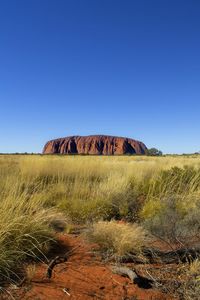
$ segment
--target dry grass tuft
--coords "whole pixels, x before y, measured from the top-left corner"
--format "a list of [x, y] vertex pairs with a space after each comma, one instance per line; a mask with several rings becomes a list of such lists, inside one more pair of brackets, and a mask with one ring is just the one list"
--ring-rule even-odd
[[121, 257], [133, 252], [136, 253], [141, 251], [141, 247], [145, 244], [146, 238], [145, 232], [143, 228], [137, 224], [121, 223], [114, 221], [107, 222], [103, 221], [98, 221], [100, 222], [94, 224], [91, 229], [87, 232], [87, 236], [89, 240], [93, 242], [98, 244], [103, 251], [107, 251], [111, 254], [118, 256], [116, 257]]

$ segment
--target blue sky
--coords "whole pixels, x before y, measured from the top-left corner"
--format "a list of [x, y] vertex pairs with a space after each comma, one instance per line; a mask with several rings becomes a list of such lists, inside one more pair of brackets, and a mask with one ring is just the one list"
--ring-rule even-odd
[[166, 153], [196, 152], [200, 150], [200, 124], [199, 120], [200, 110], [200, 0], [194, 0], [100, 0], [9, 0], [0, 2], [0, 152], [40, 152], [47, 139], [71, 135], [107, 134], [131, 137], [143, 141], [149, 148], [154, 146]]

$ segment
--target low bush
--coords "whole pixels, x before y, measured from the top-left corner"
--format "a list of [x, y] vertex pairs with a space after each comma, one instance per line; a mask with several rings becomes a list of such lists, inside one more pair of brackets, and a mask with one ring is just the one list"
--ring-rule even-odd
[[147, 196], [146, 201], [141, 211], [140, 215], [143, 220], [144, 226], [152, 233], [161, 238], [171, 242], [180, 242], [184, 244], [189, 243], [200, 238], [200, 174], [199, 169], [195, 169], [190, 167], [180, 168], [175, 167], [167, 171], [162, 171], [158, 177], [151, 184], [149, 188], [149, 192]]

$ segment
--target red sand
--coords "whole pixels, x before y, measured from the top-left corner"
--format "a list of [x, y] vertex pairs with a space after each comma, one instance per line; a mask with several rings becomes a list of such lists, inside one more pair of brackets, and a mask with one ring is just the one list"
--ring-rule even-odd
[[51, 279], [47, 279], [46, 276], [47, 266], [43, 264], [38, 265], [35, 275], [30, 284], [26, 283], [20, 289], [11, 291], [11, 292], [15, 299], [26, 300], [58, 300], [63, 299], [86, 300], [93, 299], [116, 300], [168, 300], [173, 298], [163, 294], [159, 291], [154, 289], [141, 289], [135, 284], [131, 283], [130, 279], [122, 277], [111, 272], [109, 265], [105, 265], [97, 255], [92, 252], [92, 245], [87, 244], [80, 236], [70, 235], [62, 235], [58, 238], [61, 239], [63, 244], [63, 248], [68, 245], [74, 248], [73, 254], [66, 262], [56, 265], [53, 271], [53, 275]]

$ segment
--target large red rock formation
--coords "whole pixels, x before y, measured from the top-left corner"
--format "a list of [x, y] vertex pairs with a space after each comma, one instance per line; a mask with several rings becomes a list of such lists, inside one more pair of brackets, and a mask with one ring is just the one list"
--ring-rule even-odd
[[135, 154], [145, 154], [148, 148], [141, 142], [128, 138], [111, 136], [99, 135], [92, 135], [90, 136], [73, 136], [62, 138], [57, 139], [49, 141], [45, 144], [43, 151], [44, 154], [80, 154], [103, 155], [112, 155]]

